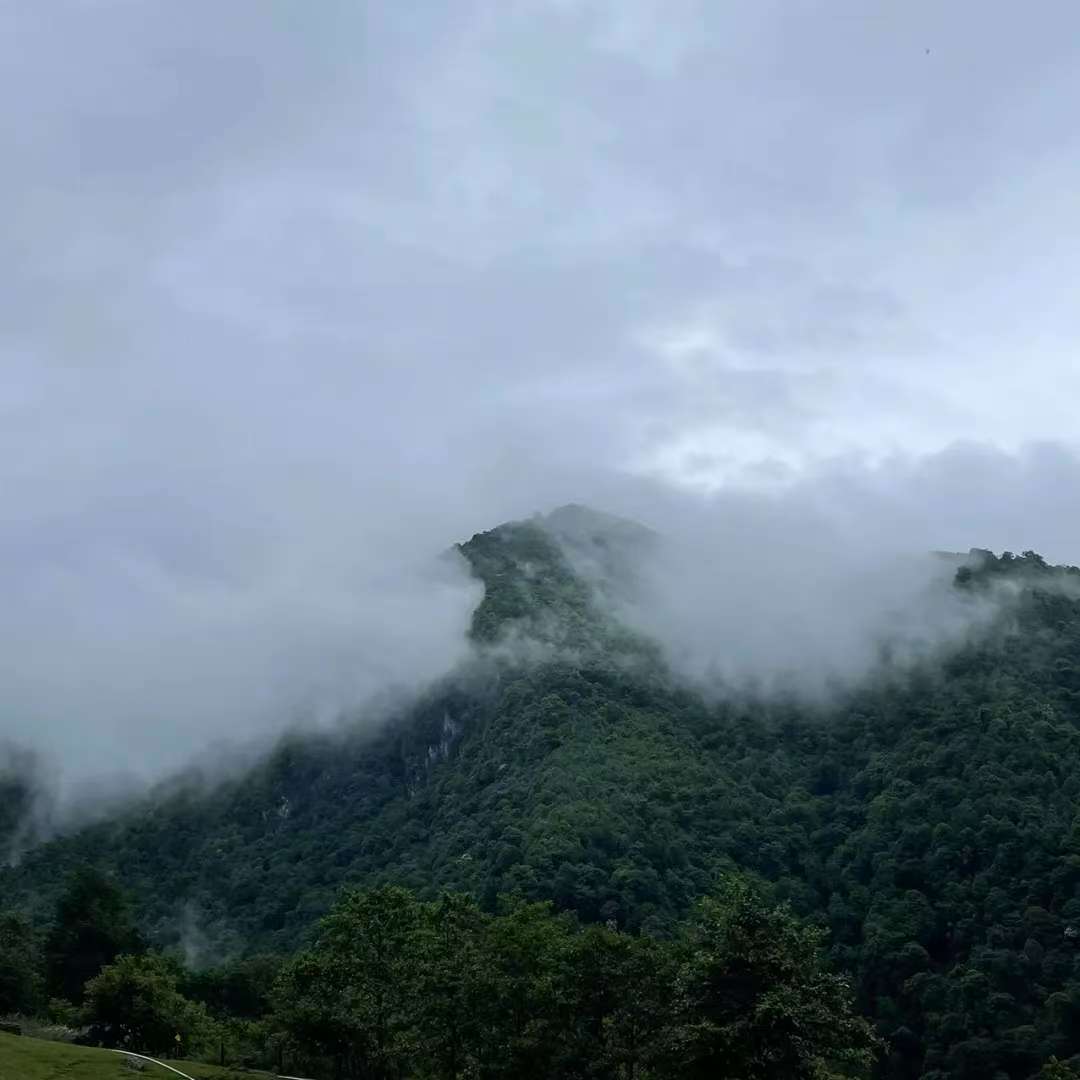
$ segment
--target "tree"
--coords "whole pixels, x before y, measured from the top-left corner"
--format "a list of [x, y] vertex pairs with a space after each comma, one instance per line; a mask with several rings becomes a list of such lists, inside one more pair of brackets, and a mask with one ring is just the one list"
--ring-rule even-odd
[[38, 945], [32, 928], [25, 918], [15, 913], [0, 912], [0, 1015], [15, 1013], [32, 1014], [41, 1004], [43, 983]]
[[181, 1048], [185, 1049], [209, 1032], [210, 1020], [203, 1006], [184, 997], [178, 990], [179, 968], [175, 962], [157, 954], [149, 953], [141, 955], [123, 955], [86, 983], [84, 1017], [98, 1040], [109, 1046], [128, 1046], [158, 1054]]
[[852, 994], [845, 979], [826, 970], [821, 951], [823, 933], [800, 923], [787, 909], [767, 904], [758, 892], [742, 878], [730, 878], [717, 896], [701, 901], [683, 945], [684, 953], [677, 985], [683, 1014], [679, 1038], [686, 1065], [679, 1075], [690, 1077], [728, 1077], [741, 1080], [815, 1080], [868, 1070], [879, 1045], [869, 1024], [852, 1012]]
[[1079, 1075], [1069, 1064], [1060, 1061], [1055, 1057], [1051, 1057], [1049, 1061], [1043, 1066], [1038, 1075], [1037, 1080], [1076, 1080]]
[[282, 957], [263, 953], [231, 961], [216, 967], [186, 972], [181, 987], [186, 996], [203, 1002], [213, 1013], [249, 1019], [259, 1019], [270, 1011], [273, 985], [282, 967]]
[[675, 980], [675, 963], [671, 947], [648, 937], [630, 935], [605, 926], [588, 926], [574, 937], [569, 957], [574, 1021], [573, 1054], [563, 1067], [566, 1074], [627, 1080], [649, 1075], [670, 1056], [669, 1034], [674, 1017], [671, 988]]
[[556, 915], [549, 903], [508, 902], [501, 914], [492, 920], [489, 930], [491, 1005], [482, 1076], [512, 1076], [527, 1080], [534, 1080], [560, 1074], [574, 1003], [568, 985], [568, 962], [574, 924], [567, 916]]
[[350, 892], [320, 924], [316, 943], [285, 965], [278, 983], [278, 1016], [286, 1028], [300, 1043], [332, 1057], [339, 1072], [381, 1080], [402, 1074], [404, 1064], [415, 1056], [419, 1037], [416, 1021], [415, 962], [422, 907], [407, 889], [385, 887], [368, 892]]
[[271, 1011], [273, 986], [281, 967], [281, 958], [267, 953], [227, 962], [214, 968], [185, 972], [179, 988], [185, 996], [202, 1003], [216, 1022], [219, 1064], [225, 1066], [227, 1056], [242, 1063], [258, 1058], [258, 1049], [266, 1043], [266, 1032], [262, 1023]]
[[867, 1023], [853, 1014], [847, 982], [825, 970], [820, 933], [801, 924], [784, 908], [768, 905], [741, 879], [730, 881], [719, 896], [703, 903], [681, 942], [661, 941], [597, 926], [586, 927], [547, 904], [510, 900], [497, 916], [485, 915], [471, 898], [447, 893], [437, 902], [419, 903], [407, 890], [389, 887], [347, 894], [323, 921], [315, 944], [286, 965], [278, 985], [278, 1020], [302, 1052], [320, 1054], [336, 1065], [336, 1075], [384, 1080], [403, 1077], [538, 1080], [559, 1076], [574, 1080], [652, 1080], [722, 1076], [737, 1080], [819, 1080], [866, 1071], [878, 1045]]
[[98, 871], [85, 866], [73, 873], [58, 903], [54, 926], [46, 942], [46, 976], [49, 993], [77, 1004], [82, 1002], [85, 984], [122, 953], [141, 953], [144, 948], [141, 938], [134, 926], [126, 898], [117, 886]]
[[439, 900], [422, 906], [415, 971], [409, 975], [415, 989], [416, 1018], [422, 1056], [430, 1062], [431, 1075], [448, 1080], [480, 1071], [490, 1035], [494, 1001], [492, 959], [488, 936], [490, 920], [471, 898], [457, 894], [444, 894]]

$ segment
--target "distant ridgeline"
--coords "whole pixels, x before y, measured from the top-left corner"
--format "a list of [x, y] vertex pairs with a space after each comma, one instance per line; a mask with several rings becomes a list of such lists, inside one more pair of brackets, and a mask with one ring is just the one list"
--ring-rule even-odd
[[1053, 1054], [1063, 1059], [1080, 1052], [1080, 593], [1080, 570], [1048, 566], [1039, 556], [975, 552], [959, 560], [954, 588], [988, 591], [1007, 583], [1011, 603], [989, 631], [906, 677], [877, 681], [826, 708], [777, 699], [709, 704], [669, 678], [657, 647], [617, 624], [596, 588], [622, 588], [632, 575], [634, 552], [655, 542], [648, 530], [575, 507], [546, 518], [504, 525], [459, 546], [487, 589], [471, 624], [480, 657], [377, 729], [291, 736], [248, 773], [213, 787], [176, 781], [122, 814], [36, 848], [0, 877], [2, 894], [31, 913], [46, 910], [70, 868], [89, 862], [114, 874], [134, 896], [148, 938], [174, 944], [191, 924], [219, 950], [294, 949], [345, 883], [402, 885], [428, 897], [450, 889], [472, 894], [490, 911], [501, 893], [548, 900], [586, 919], [662, 936], [732, 867], [760, 876], [775, 896], [829, 931], [834, 965], [854, 976], [860, 1005], [892, 1044], [883, 1076], [1027, 1077]]

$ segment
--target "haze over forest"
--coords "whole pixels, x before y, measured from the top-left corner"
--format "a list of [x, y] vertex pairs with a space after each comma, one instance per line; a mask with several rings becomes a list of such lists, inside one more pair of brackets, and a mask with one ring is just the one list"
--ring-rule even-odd
[[[773, 676], [799, 662], [849, 676], [866, 669], [865, 640], [923, 587], [931, 550], [1036, 549], [1053, 561], [1077, 561], [1077, 255], [1076, 5], [1052, 2], [1030, 17], [983, 4], [817, 4], [554, 0], [507, 4], [135, 4], [10, 4], [0, 17], [0, 107], [11, 147], [4, 173], [0, 420], [0, 736], [38, 751], [68, 781], [160, 778], [223, 739], [242, 742], [297, 722], [321, 723], [373, 696], [412, 690], [461, 661], [479, 586], [439, 554], [479, 530], [572, 500], [635, 519], [665, 535], [674, 551], [652, 627], [676, 650], [689, 633], [733, 675]], [[917, 568], [882, 591], [865, 585], [899, 562]], [[925, 633], [948, 636], [936, 612]]]

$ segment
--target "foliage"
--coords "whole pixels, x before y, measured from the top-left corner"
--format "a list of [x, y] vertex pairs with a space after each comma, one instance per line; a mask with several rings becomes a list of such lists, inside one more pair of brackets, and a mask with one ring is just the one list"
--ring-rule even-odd
[[42, 1005], [43, 983], [38, 943], [28, 920], [16, 913], [0, 911], [0, 1015], [32, 1013]]
[[179, 988], [184, 996], [202, 1004], [213, 1019], [217, 1048], [216, 1058], [223, 1067], [227, 1061], [250, 1067], [268, 1064], [267, 1045], [268, 1033], [262, 1021], [269, 1011], [271, 991], [281, 966], [280, 958], [266, 953], [232, 960], [214, 967], [182, 971]]
[[86, 984], [84, 1014], [95, 1041], [107, 1046], [126, 1047], [159, 1055], [187, 1050], [210, 1034], [210, 1020], [202, 1006], [187, 999], [177, 990], [180, 972], [175, 962], [154, 953], [140, 955], [123, 955]]
[[266, 1014], [269, 1009], [271, 990], [281, 967], [281, 958], [271, 954], [255, 954], [247, 957], [238, 958], [214, 967], [184, 971], [180, 988], [187, 997], [203, 1003], [214, 1016], [256, 1019]]
[[281, 1020], [301, 1045], [310, 1046], [342, 1063], [350, 1073], [379, 1078], [395, 1075], [396, 1063], [416, 1054], [418, 1035], [415, 1021], [413, 976], [416, 958], [414, 942], [418, 929], [419, 910], [405, 891], [389, 888], [370, 893], [353, 893], [323, 922], [316, 946], [295, 958], [281, 975]]
[[[876, 1043], [866, 1022], [853, 1015], [845, 984], [822, 968], [819, 934], [801, 927], [787, 911], [766, 905], [746, 883], [732, 884], [721, 899], [705, 904], [693, 933], [665, 943], [599, 926], [585, 927], [541, 904], [512, 903], [498, 915], [485, 914], [467, 897], [447, 895], [426, 904], [396, 886], [348, 894], [322, 923], [315, 943], [287, 964], [279, 984], [278, 1018], [299, 1048], [325, 1057], [338, 1075], [354, 1077], [523, 1078], [655, 1078], [722, 1075], [747, 1080], [827, 1077], [826, 1064], [837, 1061], [865, 1074]], [[725, 987], [746, 982], [754, 989], [733, 1001]]]
[[1038, 1080], [1075, 1080], [1080, 1074], [1066, 1063], [1059, 1061], [1056, 1057], [1052, 1057], [1042, 1068], [1038, 1075]]
[[682, 1037], [687, 1047], [686, 1077], [730, 1076], [756, 1080], [774, 1076], [805, 1080], [865, 1072], [879, 1047], [865, 1021], [851, 1014], [852, 992], [846, 980], [828, 970], [820, 957], [824, 934], [802, 925], [783, 909], [766, 904], [744, 881], [730, 880], [718, 897], [705, 899], [698, 905], [678, 983], [688, 1021]]
[[132, 920], [127, 900], [115, 884], [97, 870], [83, 866], [72, 874], [58, 903], [55, 922], [46, 942], [46, 979], [51, 993], [76, 1003], [82, 1001], [85, 984], [122, 953], [142, 950], [142, 942]]

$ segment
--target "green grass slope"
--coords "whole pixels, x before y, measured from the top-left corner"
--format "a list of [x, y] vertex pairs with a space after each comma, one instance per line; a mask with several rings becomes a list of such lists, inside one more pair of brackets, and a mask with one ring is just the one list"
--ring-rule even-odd
[[[109, 1051], [0, 1033], [0, 1080], [134, 1080], [139, 1077], [149, 1080], [166, 1080], [177, 1075], [147, 1061], [141, 1070], [130, 1066], [126, 1057]], [[221, 1069], [199, 1063], [170, 1060], [170, 1065], [198, 1080], [256, 1080], [260, 1077], [269, 1078], [270, 1074]]]

